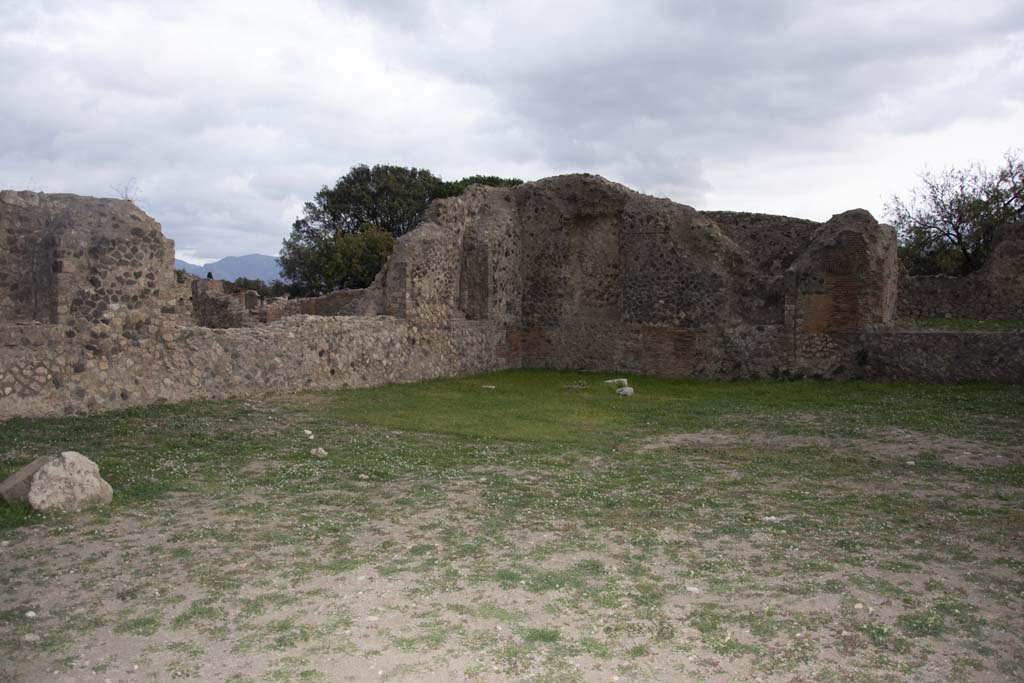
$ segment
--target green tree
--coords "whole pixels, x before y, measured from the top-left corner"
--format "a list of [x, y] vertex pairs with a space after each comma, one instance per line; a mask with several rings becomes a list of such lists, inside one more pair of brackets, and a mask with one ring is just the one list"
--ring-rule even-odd
[[435, 199], [460, 195], [471, 183], [513, 187], [523, 181], [492, 176], [471, 176], [458, 181], [445, 182], [427, 170], [385, 165], [357, 165], [331, 187], [323, 186], [303, 209], [303, 215], [293, 223], [291, 234], [284, 241], [279, 260], [283, 274], [298, 292], [307, 295], [321, 294], [340, 288], [369, 286], [390, 253], [394, 239], [409, 231], [421, 221], [430, 202]]
[[329, 266], [333, 275], [333, 288], [363, 288], [370, 285], [392, 252], [395, 239], [392, 235], [377, 228], [369, 227], [363, 232], [338, 236], [335, 240], [335, 246]]
[[898, 231], [900, 256], [910, 273], [917, 275], [942, 274], [967, 274], [980, 268], [990, 253], [996, 231], [1006, 224], [1024, 220], [1024, 165], [1019, 152], [1008, 152], [1004, 157], [1004, 163], [994, 171], [977, 164], [961, 169], [951, 168], [937, 174], [926, 172], [920, 175], [921, 185], [913, 190], [907, 200], [894, 195], [886, 206], [887, 217]]
[[385, 165], [368, 166], [356, 165], [332, 187], [323, 186], [310, 202], [305, 203], [302, 216], [293, 223], [293, 236], [296, 232], [300, 237], [355, 233], [369, 226], [389, 233], [396, 237], [403, 234], [419, 223], [430, 201], [442, 194], [444, 182], [427, 170]]
[[295, 293], [306, 296], [323, 294], [338, 289], [368, 287], [385, 262], [393, 249], [394, 237], [390, 234], [366, 224], [361, 232], [322, 234], [298, 243], [294, 234], [285, 241], [280, 259], [282, 274], [293, 283]]
[[449, 197], [461, 195], [464, 190], [471, 185], [477, 184], [498, 187], [513, 187], [522, 184], [522, 180], [514, 178], [503, 178], [495, 176], [472, 175], [457, 181], [448, 181], [443, 183], [442, 192], [438, 197]]

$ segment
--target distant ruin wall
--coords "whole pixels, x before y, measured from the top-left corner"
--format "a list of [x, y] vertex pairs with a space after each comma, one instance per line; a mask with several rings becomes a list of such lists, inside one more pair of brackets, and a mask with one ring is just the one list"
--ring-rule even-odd
[[1024, 320], [1024, 224], [1006, 225], [996, 233], [989, 259], [980, 271], [961, 277], [939, 276], [926, 276], [912, 277], [903, 272], [899, 285], [898, 315], [902, 319], [952, 317], [979, 320]]
[[903, 319], [950, 317], [977, 320], [1024, 320], [1024, 280], [1008, 279], [994, 283], [982, 273], [963, 277], [941, 276], [902, 276], [899, 285], [898, 318]]
[[347, 289], [339, 290], [317, 297], [290, 299], [274, 299], [265, 303], [265, 322], [270, 322], [295, 315], [340, 316], [356, 316], [377, 315], [382, 312], [383, 306], [379, 296], [379, 289], [365, 288], [367, 289]]
[[926, 331], [914, 332], [890, 331], [866, 335], [859, 341], [860, 351], [853, 364], [858, 367], [856, 374], [867, 379], [930, 382], [956, 382], [981, 381], [1024, 383], [1024, 332], [952, 332]]
[[253, 326], [258, 322], [252, 319], [245, 301], [245, 292], [230, 294], [226, 292], [224, 281], [211, 279], [197, 279], [192, 282], [192, 312], [197, 325], [214, 329], [223, 329]]

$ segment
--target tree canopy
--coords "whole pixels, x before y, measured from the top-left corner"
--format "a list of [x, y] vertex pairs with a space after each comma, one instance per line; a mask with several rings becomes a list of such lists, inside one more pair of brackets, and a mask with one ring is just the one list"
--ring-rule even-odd
[[388, 165], [356, 165], [332, 187], [323, 186], [303, 208], [303, 215], [293, 223], [291, 234], [283, 243], [280, 259], [283, 275], [291, 281], [296, 289], [306, 295], [317, 295], [341, 288], [368, 286], [390, 254], [394, 239], [409, 231], [422, 220], [427, 207], [432, 200], [460, 195], [470, 184], [512, 186], [520, 184], [521, 180], [478, 175], [455, 181], [444, 181], [427, 170]]
[[442, 192], [437, 197], [445, 197], [458, 196], [467, 188], [471, 185], [477, 184], [498, 187], [512, 187], [522, 184], [521, 179], [509, 178], [503, 178], [496, 176], [472, 175], [457, 181], [448, 181], [443, 183]]
[[942, 274], [961, 275], [975, 271], [983, 265], [991, 250], [996, 232], [1002, 226], [1024, 219], [1024, 163], [1019, 152], [1007, 152], [1002, 165], [993, 171], [977, 164], [962, 168], [951, 168], [939, 173], [924, 172], [920, 175], [921, 185], [913, 190], [907, 200], [894, 195], [885, 207], [888, 217], [898, 231], [901, 258], [911, 274], [920, 275]]

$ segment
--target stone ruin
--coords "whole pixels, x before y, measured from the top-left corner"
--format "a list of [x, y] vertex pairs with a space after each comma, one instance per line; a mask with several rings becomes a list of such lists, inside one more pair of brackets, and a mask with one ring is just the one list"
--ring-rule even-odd
[[861, 209], [838, 214], [825, 223], [761, 214], [703, 211], [647, 196], [593, 175], [567, 175], [507, 188], [473, 186], [459, 197], [434, 202], [420, 226], [398, 240], [391, 258], [370, 288], [335, 292], [315, 299], [263, 301], [253, 293], [227, 293], [222, 282], [175, 277], [172, 243], [162, 236], [159, 225], [128, 201], [23, 192], [0, 192], [0, 374], [0, 418], [106, 410], [165, 401], [246, 396], [321, 388], [349, 388], [522, 367], [612, 371], [673, 377], [750, 378], [851, 378], [941, 381], [1024, 381], [1024, 332], [911, 332], [892, 325], [902, 310], [913, 315], [951, 315], [977, 305], [992, 317], [1022, 318], [1022, 229], [1008, 228], [986, 271], [956, 284], [901, 274], [894, 231]]

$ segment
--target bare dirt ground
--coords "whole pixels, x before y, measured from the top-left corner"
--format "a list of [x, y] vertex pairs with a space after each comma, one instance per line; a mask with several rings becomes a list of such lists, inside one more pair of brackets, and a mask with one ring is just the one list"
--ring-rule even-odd
[[[344, 424], [336, 419], [314, 422], [292, 405], [270, 406], [204, 426], [223, 443], [248, 420], [261, 426], [258, 448], [243, 444], [212, 474], [205, 459], [184, 462], [162, 455], [186, 486], [91, 513], [45, 519], [0, 531], [0, 681], [711, 681], [1012, 681], [1024, 679], [1024, 487], [1015, 477], [1024, 463], [1024, 446], [1003, 435], [991, 441], [895, 427], [853, 436], [772, 432], [770, 422], [690, 431], [638, 430], [627, 439], [567, 443], [494, 441]], [[313, 444], [329, 451], [327, 459], [308, 455]], [[159, 442], [139, 427], [130, 438]]]
[[1002, 446], [939, 434], [928, 434], [908, 429], [893, 428], [878, 430], [872, 438], [852, 438], [835, 436], [774, 434], [754, 431], [727, 431], [707, 429], [691, 433], [663, 434], [644, 439], [637, 450], [644, 452], [674, 447], [717, 447], [754, 446], [762, 448], [787, 449], [806, 447], [826, 448], [832, 451], [855, 452], [865, 456], [904, 462], [911, 461], [923, 455], [938, 457], [942, 462], [964, 468], [978, 468], [1001, 467], [1011, 464], [1018, 449], [1010, 445]]

